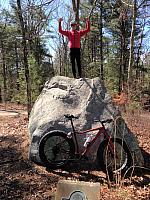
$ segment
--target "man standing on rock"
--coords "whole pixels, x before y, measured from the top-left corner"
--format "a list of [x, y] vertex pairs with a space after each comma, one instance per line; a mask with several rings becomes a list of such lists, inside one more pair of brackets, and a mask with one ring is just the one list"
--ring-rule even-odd
[[64, 20], [61, 18], [58, 20], [59, 24], [59, 33], [60, 33], [65, 36], [68, 37], [69, 42], [70, 54], [71, 66], [72, 64], [72, 70], [74, 78], [78, 77], [76, 76], [75, 61], [76, 59], [77, 64], [79, 77], [82, 77], [81, 63], [80, 56], [80, 41], [81, 37], [88, 33], [90, 30], [90, 22], [88, 17], [86, 20], [86, 28], [82, 30], [77, 30], [77, 29], [79, 25], [75, 22], [71, 22], [71, 30], [62, 30], [61, 22]]

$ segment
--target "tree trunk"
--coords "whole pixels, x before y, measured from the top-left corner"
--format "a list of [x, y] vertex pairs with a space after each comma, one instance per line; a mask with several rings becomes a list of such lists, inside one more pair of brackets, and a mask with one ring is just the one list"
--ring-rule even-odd
[[17, 79], [16, 84], [17, 82], [16, 86], [18, 93], [19, 91], [20, 86], [19, 81], [19, 64], [18, 55], [17, 42], [15, 42], [15, 52], [16, 66], [16, 71]]
[[2, 103], [2, 93], [1, 84], [0, 87], [0, 103]]
[[62, 74], [64, 77], [66, 73], [67, 59], [67, 44], [63, 36], [63, 70]]
[[59, 50], [59, 75], [62, 75], [62, 53], [60, 47]]
[[31, 110], [31, 83], [29, 73], [28, 58], [27, 46], [26, 35], [26, 29], [22, 14], [22, 10], [20, 0], [17, 0], [18, 14], [19, 19], [22, 33], [22, 37], [23, 53], [23, 59], [25, 71], [25, 75], [27, 88], [27, 104], [28, 118]]
[[130, 53], [129, 58], [128, 73], [128, 87], [130, 87], [132, 74], [133, 59], [134, 57], [134, 39], [135, 29], [136, 13], [136, 0], [134, 0], [133, 3], [132, 18], [132, 27], [130, 41]]
[[74, 10], [75, 15], [75, 19], [78, 24], [79, 22], [79, 10], [80, 0], [72, 0], [73, 12]]
[[5, 105], [5, 110], [6, 108], [7, 94], [7, 85], [6, 81], [7, 81], [6, 75], [6, 71], [5, 56], [4, 47], [3, 40], [1, 40], [1, 44], [2, 50], [1, 49], [2, 55], [2, 59], [3, 73], [3, 88], [4, 86], [3, 93], [3, 98]]
[[103, 4], [102, 0], [100, 2], [100, 77], [103, 81], [104, 80], [104, 76], [103, 61], [103, 25], [102, 18], [103, 8]]
[[126, 30], [127, 14], [125, 9], [122, 9], [120, 12], [119, 20], [120, 22], [120, 29], [121, 35], [120, 42], [121, 40], [120, 47], [120, 63], [119, 78], [119, 95], [124, 89], [125, 78], [126, 72], [126, 51], [127, 53], [126, 44]]
[[[140, 41], [139, 42], [137, 55], [136, 66], [138, 72], [138, 70], [140, 59], [140, 52], [142, 45], [144, 34], [143, 35], [145, 26], [146, 23], [146, 20], [144, 18], [144, 23], [143, 23], [141, 32], [140, 37]], [[137, 75], [138, 75], [138, 74], [137, 73]]]

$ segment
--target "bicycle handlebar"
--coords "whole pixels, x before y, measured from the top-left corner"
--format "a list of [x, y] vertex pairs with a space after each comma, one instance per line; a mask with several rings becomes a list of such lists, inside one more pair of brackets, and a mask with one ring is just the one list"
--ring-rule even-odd
[[109, 123], [110, 123], [114, 120], [112, 119], [107, 119], [105, 120], [101, 120], [103, 121], [99, 120], [99, 122], [101, 122], [102, 124]]
[[[110, 123], [114, 120], [112, 119], [108, 119], [104, 120], [100, 121], [102, 120], [94, 120], [100, 122], [101, 124]], [[80, 117], [75, 117], [77, 116], [66, 114], [68, 115], [64, 115], [68, 120], [77, 119]]]

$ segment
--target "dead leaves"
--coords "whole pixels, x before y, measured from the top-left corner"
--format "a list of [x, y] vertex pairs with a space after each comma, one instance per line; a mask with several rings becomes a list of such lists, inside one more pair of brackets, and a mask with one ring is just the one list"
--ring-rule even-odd
[[[27, 119], [25, 115], [21, 115], [17, 117], [4, 116], [0, 118], [0, 158], [1, 162], [0, 171], [0, 199], [3, 200], [13, 199], [18, 200], [42, 200], [51, 199], [55, 192], [57, 184], [60, 179], [73, 179], [69, 173], [66, 177], [61, 173], [47, 172], [45, 168], [35, 165], [28, 160], [29, 141], [28, 130], [28, 123]], [[150, 200], [150, 175], [144, 174], [140, 177], [134, 177], [130, 180], [125, 180], [123, 186], [115, 186], [111, 188], [108, 188], [107, 182], [101, 184], [100, 190], [101, 194], [101, 200]], [[146, 167], [150, 167], [150, 122], [150, 113], [141, 113], [141, 115], [129, 115], [125, 117], [127, 123], [129, 128], [135, 133], [138, 139], [140, 147], [143, 149], [143, 154], [145, 158], [146, 163]], [[96, 171], [86, 175], [87, 176], [91, 176], [92, 181], [100, 181], [100, 172]], [[73, 178], [80, 180], [80, 173], [76, 174]], [[16, 110], [18, 105], [15, 105]], [[93, 177], [98, 177], [94, 179]]]

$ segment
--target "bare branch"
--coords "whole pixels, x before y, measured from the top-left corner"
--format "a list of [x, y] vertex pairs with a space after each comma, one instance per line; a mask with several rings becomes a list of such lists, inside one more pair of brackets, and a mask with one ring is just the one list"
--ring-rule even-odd
[[56, 1], [54, 0], [52, 0], [50, 1], [39, 5], [38, 7], [40, 7], [51, 4], [53, 1]]

